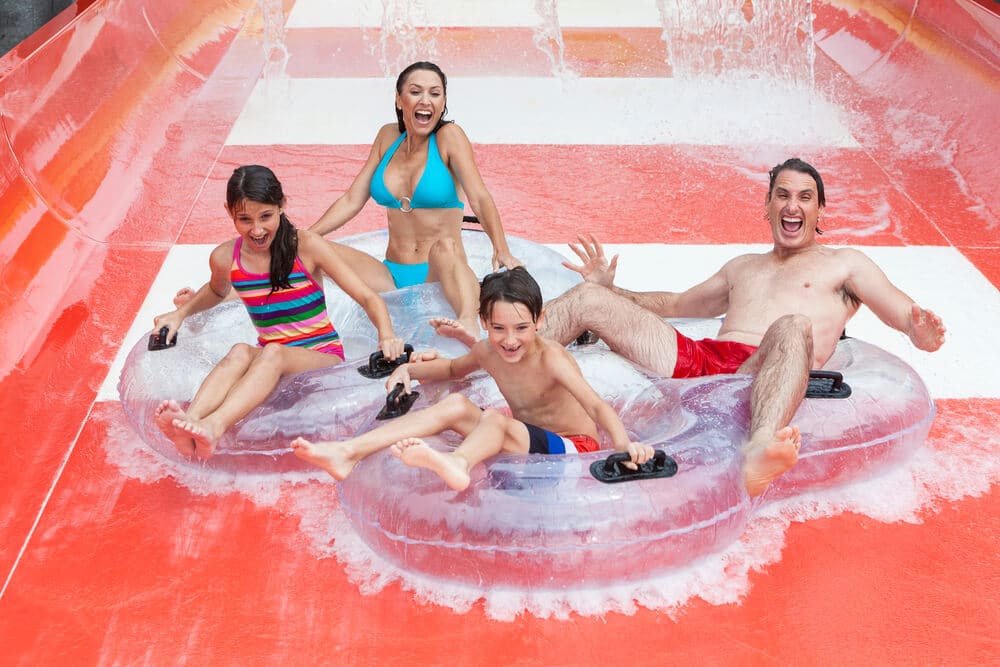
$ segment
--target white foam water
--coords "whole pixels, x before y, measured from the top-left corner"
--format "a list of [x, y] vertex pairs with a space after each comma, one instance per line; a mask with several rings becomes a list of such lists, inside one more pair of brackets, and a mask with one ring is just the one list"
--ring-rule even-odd
[[197, 496], [238, 494], [251, 499], [255, 504], [299, 516], [301, 529], [317, 557], [333, 556], [343, 563], [350, 578], [364, 594], [374, 595], [393, 582], [412, 593], [416, 602], [443, 606], [463, 614], [479, 604], [490, 618], [508, 621], [526, 613], [541, 618], [567, 619], [570, 615], [601, 616], [611, 613], [632, 614], [642, 607], [674, 616], [696, 597], [714, 605], [735, 604], [750, 591], [750, 575], [780, 560], [789, 525], [851, 512], [885, 523], [903, 522], [916, 523], [948, 502], [982, 495], [1000, 481], [1000, 423], [984, 424], [981, 418], [951, 414], [946, 433], [935, 435], [908, 461], [868, 480], [761, 505], [739, 540], [725, 548], [661, 576], [644, 578], [639, 574], [628, 584], [568, 591], [495, 589], [485, 590], [416, 575], [400, 569], [371, 550], [354, 531], [336, 499], [336, 484], [321, 471], [267, 475], [235, 475], [164, 458], [147, 447], [122, 423], [109, 424], [106, 457], [127, 476], [149, 484], [168, 477]]

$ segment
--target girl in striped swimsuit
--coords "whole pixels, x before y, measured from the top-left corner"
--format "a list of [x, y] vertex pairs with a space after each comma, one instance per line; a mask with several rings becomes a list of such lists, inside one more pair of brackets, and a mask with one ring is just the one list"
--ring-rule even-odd
[[379, 347], [387, 359], [403, 354], [403, 341], [395, 336], [385, 302], [336, 253], [331, 245], [311, 231], [295, 229], [282, 211], [285, 201], [281, 184], [269, 168], [254, 165], [237, 168], [228, 182], [226, 207], [239, 236], [216, 247], [210, 255], [211, 279], [175, 311], [155, 317], [155, 328], [167, 327], [170, 340], [186, 317], [219, 304], [234, 286], [258, 332], [258, 346], [237, 343], [206, 377], [186, 411], [174, 400], [163, 401], [154, 414], [158, 426], [185, 456], [211, 457], [221, 434], [265, 400], [284, 376], [339, 364], [345, 358], [341, 340], [327, 313], [321, 283], [313, 277], [320, 270], [363, 307], [379, 334]]

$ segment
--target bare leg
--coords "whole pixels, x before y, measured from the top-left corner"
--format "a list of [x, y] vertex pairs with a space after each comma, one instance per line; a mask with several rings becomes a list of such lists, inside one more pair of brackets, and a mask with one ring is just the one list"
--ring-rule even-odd
[[330, 441], [313, 443], [303, 438], [297, 438], [291, 443], [294, 453], [301, 458], [325, 470], [337, 480], [343, 480], [349, 475], [358, 461], [407, 437], [424, 437], [452, 429], [465, 437], [476, 427], [483, 414], [479, 408], [461, 394], [452, 394], [428, 408], [412, 412], [387, 422], [375, 429], [351, 439], [340, 441]]
[[428, 260], [430, 267], [427, 280], [440, 282], [445, 297], [454, 310], [459, 327], [466, 333], [455, 332], [453, 327], [435, 327], [439, 334], [454, 337], [464, 342], [470, 339], [474, 342], [481, 336], [478, 321], [479, 295], [479, 282], [469, 265], [460, 241], [448, 238], [435, 242], [431, 249]]
[[526, 453], [529, 448], [529, 439], [527, 430], [523, 424], [507, 417], [495, 410], [486, 410], [478, 424], [466, 437], [461, 445], [453, 452], [438, 452], [418, 438], [406, 438], [395, 443], [392, 447], [393, 454], [411, 466], [428, 468], [440, 476], [451, 489], [461, 491], [468, 487], [471, 481], [470, 472], [475, 465], [503, 451]]
[[395, 285], [390, 272], [384, 264], [365, 252], [336, 242], [330, 242], [339, 257], [344, 261], [373, 289], [379, 292], [384, 292], [396, 289]]
[[189, 457], [195, 455], [195, 444], [192, 438], [174, 425], [175, 420], [184, 419], [186, 415], [177, 402], [172, 400], [164, 400], [156, 409], [154, 415], [154, 421], [163, 433], [174, 443], [177, 450], [182, 456]]
[[812, 326], [809, 319], [798, 315], [780, 317], [768, 328], [758, 349], [738, 370], [755, 374], [751, 395], [751, 417], [749, 439], [743, 448], [745, 459], [745, 479], [748, 491], [752, 497], [763, 493], [771, 481], [796, 464], [801, 441], [799, 429], [789, 424], [804, 397], [808, 382], [808, 375], [813, 357]]
[[[341, 361], [338, 357], [310, 350], [291, 347], [278, 344], [269, 344], [262, 349], [254, 348], [243, 345], [251, 360], [243, 373], [229, 384], [229, 388], [215, 406], [210, 409], [224, 386], [220, 380], [211, 389], [211, 396], [207, 396], [208, 392], [202, 393], [212, 376], [207, 378], [184, 418], [175, 420], [173, 425], [194, 439], [196, 454], [202, 458], [208, 458], [213, 454], [219, 439], [232, 425], [266, 400], [283, 376], [335, 365]], [[234, 375], [231, 370], [219, 374], [229, 380]], [[195, 403], [203, 396], [196, 412]]]
[[542, 334], [565, 345], [573, 341], [585, 330], [594, 331], [616, 353], [665, 377], [672, 377], [676, 363], [677, 353], [676, 330], [659, 316], [607, 288], [591, 283], [583, 283], [574, 287], [545, 305], [545, 319]]

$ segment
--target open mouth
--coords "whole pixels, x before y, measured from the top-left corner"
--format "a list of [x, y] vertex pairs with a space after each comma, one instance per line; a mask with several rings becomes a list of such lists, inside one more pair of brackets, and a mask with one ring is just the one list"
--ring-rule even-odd
[[416, 111], [414, 115], [419, 122], [426, 123], [430, 122], [433, 116], [432, 112], [422, 111]]
[[261, 249], [266, 248], [269, 239], [269, 235], [265, 235], [261, 237], [255, 237], [251, 236], [249, 239], [254, 246]]
[[803, 224], [803, 217], [783, 216], [781, 219], [781, 224], [783, 231], [790, 233], [794, 233], [800, 230]]

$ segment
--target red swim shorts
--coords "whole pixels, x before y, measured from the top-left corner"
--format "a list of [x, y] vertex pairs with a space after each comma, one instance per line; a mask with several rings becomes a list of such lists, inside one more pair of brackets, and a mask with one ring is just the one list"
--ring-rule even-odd
[[672, 378], [699, 377], [709, 375], [735, 373], [741, 364], [756, 351], [757, 347], [736, 342], [705, 339], [694, 341], [677, 331], [677, 360]]

